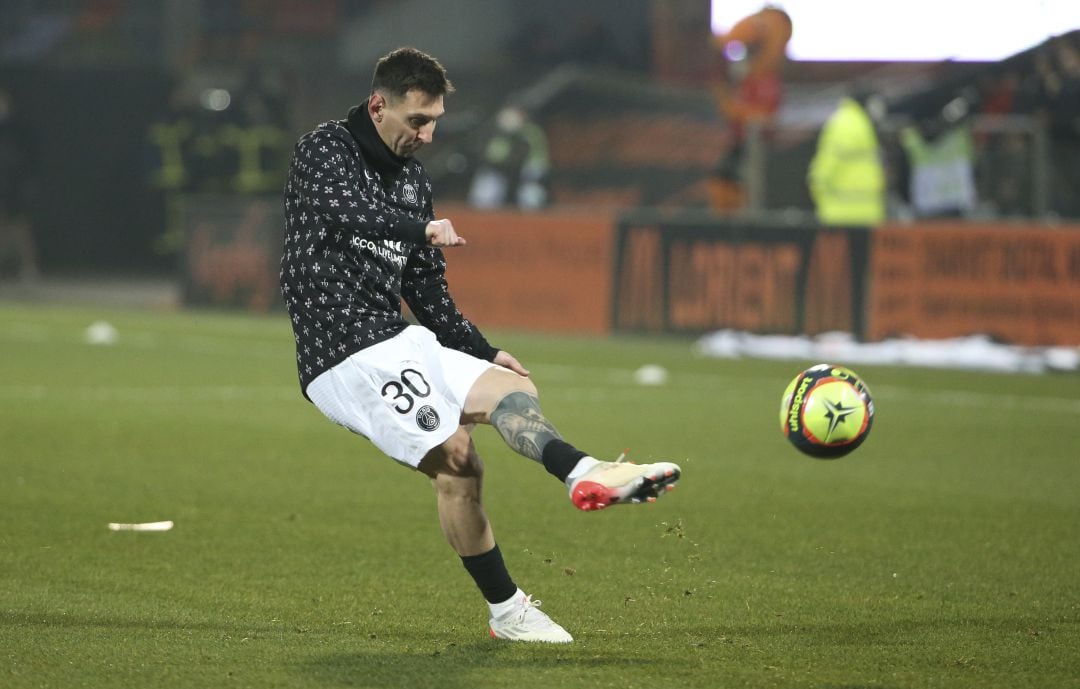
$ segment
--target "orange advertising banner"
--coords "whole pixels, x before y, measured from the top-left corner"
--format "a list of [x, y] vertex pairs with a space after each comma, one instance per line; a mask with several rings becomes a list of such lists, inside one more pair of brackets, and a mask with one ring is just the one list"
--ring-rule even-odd
[[[840, 229], [716, 218], [708, 215], [639, 213], [616, 217], [605, 211], [481, 211], [463, 206], [439, 206], [437, 214], [451, 219], [468, 245], [445, 250], [450, 291], [462, 312], [482, 328], [605, 335], [613, 331], [699, 333], [724, 328], [783, 334], [848, 331], [867, 342], [906, 336], [935, 340], [983, 333], [1006, 343], [1034, 346], [1080, 346], [1080, 224], [1055, 226], [959, 221], [931, 221], [869, 229]], [[195, 195], [184, 198], [180, 215], [187, 239], [183, 276], [185, 303], [264, 310], [281, 307], [277, 278], [283, 223], [282, 210], [275, 198]]]
[[466, 246], [444, 249], [450, 292], [462, 313], [484, 330], [499, 328], [539, 331], [601, 334], [609, 332], [614, 222], [610, 213], [564, 212], [523, 213], [511, 211], [480, 211], [463, 206], [440, 205], [436, 215], [452, 220], [456, 231], [467, 240]]
[[936, 339], [984, 333], [1009, 343], [1036, 346], [1080, 346], [1080, 225], [1057, 228], [949, 222], [922, 222], [914, 226], [886, 226], [872, 233], [867, 308], [866, 339], [877, 340], [900, 335]]
[[182, 196], [177, 211], [186, 239], [182, 283], [185, 303], [191, 305], [244, 308], [256, 311], [266, 311], [283, 307], [278, 284], [278, 273], [283, 240], [284, 216], [280, 199], [276, 197], [200, 194]]
[[701, 333], [723, 328], [775, 334], [813, 334], [837, 330], [857, 333], [862, 325], [863, 289], [869, 230], [862, 228], [824, 229], [811, 225], [728, 219], [689, 214], [662, 216], [652, 213], [639, 212], [622, 216], [617, 226], [612, 324], [616, 331]]

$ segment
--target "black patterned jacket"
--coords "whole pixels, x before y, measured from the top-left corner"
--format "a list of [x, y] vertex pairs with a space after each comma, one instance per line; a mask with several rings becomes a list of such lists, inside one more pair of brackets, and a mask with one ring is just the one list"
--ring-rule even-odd
[[400, 305], [403, 298], [420, 324], [433, 331], [443, 345], [492, 361], [497, 352], [457, 308], [447, 289], [444, 256], [440, 248], [426, 246], [425, 227], [434, 218], [431, 181], [418, 159], [396, 157], [379, 138], [364, 103], [350, 110], [348, 119], [323, 123], [300, 139], [295, 149], [284, 194], [286, 226], [280, 276], [281, 290], [294, 332], [299, 380], [303, 391], [315, 377], [359, 350], [392, 337], [408, 326]]

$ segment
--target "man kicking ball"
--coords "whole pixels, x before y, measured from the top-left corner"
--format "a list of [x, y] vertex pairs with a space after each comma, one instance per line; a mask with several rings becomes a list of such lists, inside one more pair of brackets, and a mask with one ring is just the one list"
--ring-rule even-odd
[[[490, 606], [490, 636], [521, 641], [570, 642], [573, 638], [514, 583], [506, 567], [481, 503], [483, 466], [470, 435], [476, 423], [490, 424], [515, 452], [537, 461], [567, 486], [573, 504], [583, 510], [598, 510], [613, 505], [653, 501], [676, 484], [681, 468], [668, 462], [641, 465], [597, 460], [564, 440], [540, 409], [536, 388], [515, 356], [491, 346], [477, 328], [459, 312], [448, 291], [442, 249], [466, 245], [449, 219], [434, 219], [430, 179], [414, 154], [431, 140], [437, 122], [444, 113], [444, 97], [454, 91], [443, 66], [432, 57], [412, 48], [399, 48], [377, 60], [369, 97], [342, 120], [325, 122], [301, 138], [295, 149], [285, 190], [286, 230], [280, 277], [282, 294], [294, 329], [300, 389], [329, 419], [369, 439], [389, 457], [428, 476], [434, 486], [441, 529]], [[411, 325], [402, 317], [402, 298], [421, 325]]]

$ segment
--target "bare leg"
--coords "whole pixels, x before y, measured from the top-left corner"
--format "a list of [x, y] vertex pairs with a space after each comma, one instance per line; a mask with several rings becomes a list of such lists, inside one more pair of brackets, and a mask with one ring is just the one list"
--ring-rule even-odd
[[482, 506], [482, 491], [483, 465], [467, 429], [463, 427], [441, 446], [432, 450], [420, 464], [419, 470], [430, 477], [436, 493], [438, 513], [441, 527], [448, 542], [459, 556], [473, 556], [490, 551], [495, 545], [493, 532]]

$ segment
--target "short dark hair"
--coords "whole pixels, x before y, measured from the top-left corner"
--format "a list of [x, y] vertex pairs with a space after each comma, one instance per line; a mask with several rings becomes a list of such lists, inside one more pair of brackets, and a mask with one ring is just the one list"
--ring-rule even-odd
[[432, 96], [443, 96], [453, 92], [454, 88], [447, 76], [446, 70], [435, 58], [415, 48], [406, 46], [398, 48], [380, 58], [376, 64], [372, 81], [372, 92], [381, 90], [387, 92], [396, 98], [403, 98], [410, 91], [415, 89]]

